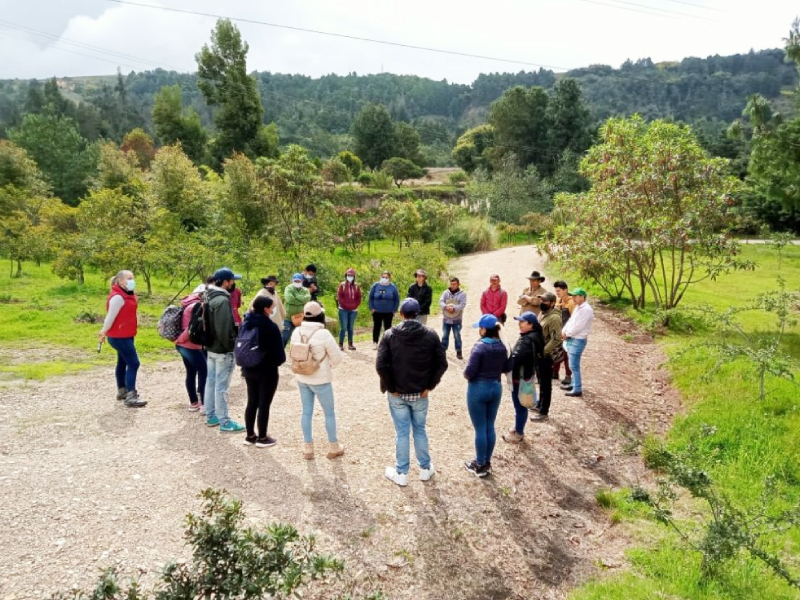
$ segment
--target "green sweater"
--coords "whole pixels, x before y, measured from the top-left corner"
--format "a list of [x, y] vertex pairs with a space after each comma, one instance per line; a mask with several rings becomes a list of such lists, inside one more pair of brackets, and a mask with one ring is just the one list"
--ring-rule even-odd
[[311, 294], [307, 288], [304, 287], [298, 288], [291, 284], [285, 288], [284, 297], [284, 302], [287, 318], [291, 318], [292, 316], [303, 312], [304, 305], [311, 300]]

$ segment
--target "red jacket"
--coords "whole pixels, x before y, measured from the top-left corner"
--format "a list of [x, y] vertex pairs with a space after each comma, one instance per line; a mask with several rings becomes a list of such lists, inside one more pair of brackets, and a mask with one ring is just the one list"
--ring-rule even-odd
[[354, 311], [358, 309], [362, 301], [362, 293], [360, 288], [356, 283], [342, 282], [339, 286], [337, 292], [337, 299], [339, 308], [350, 311]]
[[482, 292], [480, 304], [482, 314], [492, 314], [499, 318], [505, 313], [507, 306], [508, 299], [506, 291], [499, 287], [497, 291], [493, 291], [491, 287]]
[[239, 312], [239, 308], [241, 307], [242, 303], [242, 294], [240, 289], [237, 286], [230, 294], [230, 302], [232, 310], [234, 321], [237, 326], [242, 325], [242, 318]]
[[127, 292], [115, 284], [107, 298], [107, 311], [112, 297], [118, 295], [122, 297], [124, 303], [111, 326], [106, 333], [107, 337], [114, 338], [128, 338], [136, 336], [137, 332], [137, 299], [135, 294]]

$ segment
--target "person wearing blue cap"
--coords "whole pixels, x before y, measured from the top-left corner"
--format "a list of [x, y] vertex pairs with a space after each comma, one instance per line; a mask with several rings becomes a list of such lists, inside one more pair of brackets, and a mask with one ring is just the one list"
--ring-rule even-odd
[[506, 347], [500, 339], [500, 321], [494, 314], [484, 314], [474, 327], [479, 328], [480, 340], [473, 348], [463, 375], [469, 382], [467, 390], [467, 407], [475, 432], [475, 442], [476, 458], [465, 463], [465, 469], [481, 479], [491, 474], [491, 460], [496, 440], [495, 423], [502, 396], [501, 375], [511, 371], [513, 363]]
[[231, 378], [235, 365], [233, 352], [235, 347], [236, 327], [230, 302], [230, 290], [236, 280], [241, 279], [241, 275], [236, 274], [228, 268], [221, 268], [212, 275], [214, 283], [208, 286], [205, 300], [208, 304], [211, 342], [207, 346], [207, 376], [204, 403], [206, 411], [206, 425], [210, 427], [220, 426], [220, 432], [233, 433], [243, 431], [245, 427], [230, 419], [228, 412], [228, 392]]
[[294, 329], [302, 323], [304, 318], [304, 305], [313, 299], [310, 290], [304, 286], [305, 279], [303, 274], [298, 272], [293, 275], [291, 283], [285, 288], [284, 295], [284, 300], [286, 315], [282, 335], [284, 346], [286, 346], [291, 338]]
[[513, 367], [512, 372], [512, 400], [515, 412], [515, 425], [503, 437], [504, 441], [511, 444], [520, 444], [523, 440], [525, 427], [529, 414], [529, 408], [522, 405], [519, 398], [520, 385], [523, 380], [532, 387], [533, 397], [532, 402], [536, 403], [536, 394], [535, 389], [531, 384], [538, 367], [538, 358], [542, 353], [544, 345], [541, 327], [535, 314], [531, 311], [526, 311], [514, 318], [518, 322], [520, 335], [512, 352]]
[[380, 380], [380, 391], [387, 394], [390, 412], [396, 432], [396, 466], [385, 468], [385, 476], [399, 486], [406, 486], [410, 461], [409, 433], [413, 434], [415, 454], [419, 464], [421, 481], [428, 481], [436, 473], [429, 454], [426, 428], [429, 394], [439, 383], [448, 366], [445, 351], [436, 333], [416, 320], [421, 309], [418, 300], [408, 297], [402, 303], [399, 310], [404, 320], [385, 333], [378, 348], [376, 367]]

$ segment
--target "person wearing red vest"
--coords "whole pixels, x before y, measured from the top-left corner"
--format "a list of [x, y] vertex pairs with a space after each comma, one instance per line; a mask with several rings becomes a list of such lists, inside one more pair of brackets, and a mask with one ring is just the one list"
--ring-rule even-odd
[[501, 323], [505, 323], [506, 317], [506, 311], [508, 299], [507, 292], [501, 288], [499, 275], [493, 274], [490, 278], [490, 286], [482, 294], [480, 304], [481, 314], [491, 314], [498, 318]]
[[136, 389], [137, 372], [140, 365], [134, 342], [137, 331], [137, 299], [134, 292], [135, 282], [132, 271], [120, 271], [111, 280], [111, 289], [106, 302], [107, 315], [99, 335], [100, 344], [108, 338], [109, 345], [117, 351], [117, 363], [115, 373], [118, 391], [117, 399], [123, 401], [127, 407], [143, 407], [148, 403], [140, 398]]

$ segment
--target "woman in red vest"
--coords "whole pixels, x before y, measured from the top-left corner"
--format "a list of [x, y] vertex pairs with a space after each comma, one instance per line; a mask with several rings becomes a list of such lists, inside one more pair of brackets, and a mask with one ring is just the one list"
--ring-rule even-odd
[[118, 358], [115, 373], [118, 391], [116, 399], [124, 401], [125, 405], [131, 407], [143, 407], [148, 403], [140, 398], [136, 389], [136, 376], [140, 364], [134, 343], [137, 330], [137, 300], [134, 292], [135, 284], [133, 273], [129, 271], [121, 271], [111, 279], [111, 288], [107, 301], [107, 314], [99, 336], [100, 344], [108, 338], [109, 345], [117, 351]]

